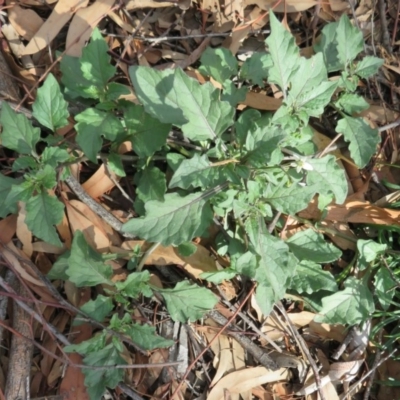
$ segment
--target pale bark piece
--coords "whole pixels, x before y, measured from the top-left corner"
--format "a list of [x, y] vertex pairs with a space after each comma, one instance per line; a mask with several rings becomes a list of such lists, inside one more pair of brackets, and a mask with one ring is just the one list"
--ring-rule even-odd
[[151, 0], [124, 0], [122, 1], [125, 5], [125, 9], [129, 11], [129, 10], [147, 8], [161, 8], [165, 7], [176, 6], [176, 3], [172, 2], [167, 2]]
[[[9, 400], [17, 400], [30, 398], [30, 373], [33, 350], [33, 342], [24, 338], [33, 339], [32, 332], [31, 316], [14, 302], [13, 317], [13, 329], [19, 333], [12, 336], [10, 355], [7, 378], [5, 393], [5, 398]], [[23, 285], [18, 280], [16, 289], [19, 295], [24, 298], [29, 296], [29, 294]]]
[[89, 0], [59, 0], [48, 19], [44, 23], [25, 48], [25, 54], [34, 54], [50, 45], [51, 42], [57, 35], [64, 26], [80, 8], [87, 6]]
[[23, 8], [16, 4], [8, 10], [8, 17], [11, 24], [21, 37], [22, 37], [26, 40], [31, 40], [43, 24], [42, 18], [32, 9], [27, 8]]
[[84, 46], [89, 39], [93, 30], [104, 17], [112, 10], [115, 0], [98, 0], [89, 7], [79, 9], [73, 18], [69, 27], [66, 42], [66, 54], [75, 57], [80, 57]]
[[24, 54], [25, 48], [21, 41], [19, 36], [17, 32], [11, 24], [4, 24], [2, 27], [2, 32], [6, 38], [8, 42], [10, 48], [12, 52], [21, 62], [24, 68], [34, 68], [34, 65], [30, 56]]

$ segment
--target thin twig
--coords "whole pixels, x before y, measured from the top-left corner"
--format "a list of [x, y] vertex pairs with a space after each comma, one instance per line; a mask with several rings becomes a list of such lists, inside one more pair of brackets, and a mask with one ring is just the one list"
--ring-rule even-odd
[[381, 26], [381, 37], [382, 43], [386, 50], [387, 50], [391, 55], [393, 50], [391, 44], [390, 37], [388, 29], [388, 24], [386, 16], [386, 0], [378, 0], [378, 9], [380, 18]]

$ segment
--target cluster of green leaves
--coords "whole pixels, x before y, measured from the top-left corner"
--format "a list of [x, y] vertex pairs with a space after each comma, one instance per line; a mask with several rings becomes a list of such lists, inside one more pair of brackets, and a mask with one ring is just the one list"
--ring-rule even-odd
[[[131, 92], [128, 87], [113, 81], [116, 70], [107, 54], [108, 46], [97, 29], [80, 58], [65, 56], [61, 63], [63, 93], [54, 77], [49, 75], [40, 89], [33, 107], [33, 116], [49, 133], [47, 137], [41, 137], [39, 128], [5, 104], [0, 115], [2, 146], [19, 153], [11, 169], [23, 178], [10, 178], [0, 173], [0, 217], [17, 212], [18, 201], [26, 204], [26, 223], [35, 236], [55, 245], [61, 246], [55, 227], [63, 217], [63, 205], [53, 194], [57, 181], [56, 170], [63, 177], [65, 164], [74, 161], [75, 156], [55, 133], [68, 123], [69, 114], [66, 99], [84, 106], [84, 111], [75, 116], [76, 142], [87, 158], [96, 163], [99, 157], [119, 176], [125, 176], [123, 160], [117, 151], [122, 142], [131, 141], [136, 157], [134, 182], [136, 186], [135, 210], [140, 217], [132, 219], [123, 226], [124, 231], [152, 242], [176, 246], [187, 255], [195, 250], [190, 243], [195, 236], [204, 236], [216, 216], [222, 223], [226, 234], [217, 237], [217, 252], [230, 258], [231, 266], [221, 271], [204, 274], [203, 278], [215, 283], [241, 275], [257, 282], [256, 298], [263, 312], [268, 315], [275, 303], [289, 293], [303, 297], [319, 314], [318, 320], [335, 323], [356, 324], [370, 317], [376, 302], [366, 283], [350, 276], [340, 280], [341, 291], [333, 274], [320, 265], [333, 262], [341, 256], [340, 250], [325, 241], [323, 235], [311, 227], [284, 241], [267, 230], [267, 224], [279, 213], [296, 216], [318, 194], [318, 207], [323, 211], [330, 202], [343, 203], [347, 194], [345, 174], [331, 154], [318, 158], [309, 121], [333, 110], [340, 116], [335, 129], [346, 140], [355, 163], [361, 168], [367, 164], [379, 144], [379, 134], [361, 118], [353, 116], [369, 106], [356, 92], [358, 81], [374, 74], [383, 61], [374, 57], [356, 59], [363, 48], [363, 36], [344, 15], [339, 21], [326, 26], [311, 58], [302, 57], [293, 37], [271, 12], [271, 34], [266, 41], [267, 52], [255, 54], [242, 64], [226, 49], [207, 49], [202, 56], [200, 71], [220, 83], [222, 90], [209, 83], [201, 84], [179, 69], [161, 71], [144, 67], [131, 67], [129, 73], [140, 105], [120, 99]], [[149, 271], [132, 271], [124, 282], [112, 282], [112, 269], [107, 263], [107, 258], [92, 249], [81, 232], [75, 232], [71, 250], [59, 258], [49, 275], [53, 279], [67, 280], [79, 287], [103, 286], [106, 296], [100, 295], [83, 306], [82, 311], [99, 321], [109, 321], [109, 328], [124, 335], [144, 349], [170, 346], [172, 342], [156, 335], [154, 327], [134, 323], [129, 314], [132, 301], [140, 296], [162, 298], [173, 320], [183, 322], [200, 318], [218, 301], [210, 290], [184, 280], [168, 290], [151, 286]], [[124, 364], [124, 343], [104, 330], [88, 341], [66, 348], [84, 355], [84, 363], [90, 366]], [[249, 84], [264, 88], [272, 83], [280, 87], [284, 104], [274, 113], [263, 113], [251, 108], [238, 114], [235, 106], [245, 99]], [[111, 369], [100, 372], [91, 368], [84, 371], [91, 398], [100, 398], [106, 387], [114, 388], [123, 377], [123, 369]], [[359, 267], [370, 265], [380, 251], [359, 241]], [[123, 305], [127, 313], [121, 318], [113, 314], [115, 303]], [[375, 295], [385, 283], [377, 279]], [[100, 153], [105, 143], [108, 150], [106, 156]], [[39, 152], [41, 140], [47, 145]]]

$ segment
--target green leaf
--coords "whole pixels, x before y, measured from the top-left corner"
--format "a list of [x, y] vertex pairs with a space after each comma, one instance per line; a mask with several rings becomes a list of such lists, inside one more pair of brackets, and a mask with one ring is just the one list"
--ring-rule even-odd
[[121, 282], [116, 282], [115, 286], [118, 292], [124, 296], [129, 297], [135, 299], [142, 293], [148, 297], [152, 296], [152, 292], [149, 286], [150, 274], [148, 271], [144, 271], [140, 272], [134, 272], [130, 274], [125, 281]]
[[352, 157], [354, 161], [359, 168], [364, 168], [376, 151], [377, 147], [381, 140], [379, 133], [377, 129], [373, 129], [367, 124], [363, 118], [355, 118], [347, 116], [339, 120], [336, 129], [337, 133], [342, 133], [346, 141], [350, 142], [349, 148]]
[[356, 68], [354, 72], [361, 78], [368, 78], [376, 74], [381, 66], [383, 65], [384, 61], [383, 59], [372, 56], [366, 56], [358, 63]]
[[131, 92], [128, 86], [114, 82], [112, 82], [107, 85], [106, 98], [107, 101], [114, 101], [118, 100], [121, 96], [128, 95], [131, 93]]
[[306, 293], [311, 294], [320, 290], [323, 290], [332, 292], [336, 292], [338, 289], [334, 276], [329, 272], [323, 270], [319, 264], [303, 260], [297, 266], [296, 271], [293, 277], [289, 288], [299, 293]]
[[200, 73], [207, 76], [211, 76], [217, 81], [222, 84], [226, 80], [232, 76], [237, 74], [238, 70], [238, 63], [235, 57], [230, 50], [222, 47], [215, 48], [207, 47], [205, 51], [202, 53], [200, 61], [201, 63], [199, 70]]
[[78, 97], [98, 99], [104, 92], [104, 88], [101, 89], [92, 84], [89, 80], [85, 79], [81, 70], [80, 65], [80, 58], [64, 55], [61, 60], [60, 65], [60, 69], [62, 73], [62, 77], [61, 81], [66, 86], [65, 91], [66, 95], [73, 99]]
[[363, 34], [358, 28], [353, 26], [350, 21], [346, 13], [343, 13], [339, 21], [336, 38], [337, 42], [338, 57], [340, 61], [343, 66], [347, 66], [350, 62], [354, 60], [361, 51], [363, 51], [364, 45]]
[[338, 53], [336, 37], [337, 29], [340, 22], [334, 22], [332, 23], [326, 24], [322, 30], [321, 37], [319, 43], [315, 44], [314, 48], [316, 52], [322, 52], [324, 59], [325, 64], [328, 72], [338, 71], [343, 67], [340, 62], [338, 57]]
[[68, 261], [68, 268], [66, 272], [69, 277], [69, 280], [74, 283], [77, 287], [92, 286], [102, 284], [115, 285], [110, 279], [113, 273], [111, 266], [104, 264], [102, 256], [90, 247], [86, 241], [82, 231], [75, 231], [71, 249], [71, 254]]
[[241, 254], [237, 259], [234, 265], [235, 266], [235, 270], [240, 274], [248, 277], [252, 279], [254, 278], [256, 274], [256, 270], [258, 265], [258, 261], [256, 256], [253, 252], [249, 251], [246, 252]]
[[298, 232], [287, 240], [286, 242], [293, 254], [300, 260], [307, 260], [316, 263], [328, 263], [336, 260], [341, 256], [342, 252], [332, 244], [326, 242], [323, 236], [311, 229], [306, 229], [308, 230]]
[[169, 184], [169, 188], [179, 187], [185, 189], [201, 187], [202, 189], [222, 183], [227, 180], [227, 175], [226, 171], [229, 167], [228, 165], [222, 166], [216, 166], [211, 163], [206, 155], [200, 155], [195, 153], [193, 157], [182, 161], [178, 168], [173, 175]]
[[37, 169], [38, 165], [37, 161], [34, 157], [30, 156], [19, 156], [14, 162], [12, 166], [12, 170], [13, 172], [27, 170], [33, 170]]
[[68, 161], [71, 157], [67, 150], [61, 148], [55, 147], [46, 147], [41, 155], [41, 162], [54, 168], [55, 168], [61, 163]]
[[101, 88], [105, 88], [109, 80], [114, 76], [116, 69], [111, 63], [111, 58], [107, 53], [109, 49], [106, 42], [97, 27], [93, 31], [90, 42], [82, 51], [82, 56], [80, 60], [81, 68], [84, 78], [88, 80], [96, 86]]
[[234, 278], [237, 274], [237, 272], [236, 271], [229, 268], [223, 270], [214, 272], [205, 272], [200, 275], [200, 278], [208, 281], [215, 284], [219, 284], [223, 281], [226, 280], [230, 280]]
[[85, 355], [90, 353], [95, 352], [105, 347], [106, 336], [103, 330], [103, 334], [97, 334], [91, 338], [82, 342], [78, 344], [70, 345], [65, 346], [63, 350], [66, 352], [76, 352], [82, 355]]
[[50, 73], [47, 77], [42, 87], [38, 89], [36, 99], [32, 106], [33, 112], [33, 116], [44, 126], [54, 132], [59, 128], [66, 126], [68, 123], [69, 112], [68, 111], [68, 105], [62, 94], [58, 83], [54, 76]]
[[268, 184], [265, 191], [264, 196], [268, 203], [269, 203], [280, 212], [293, 215], [300, 211], [305, 209], [317, 191], [318, 185], [304, 186], [294, 183], [289, 187], [275, 186], [271, 184]]
[[17, 207], [18, 200], [19, 201], [21, 201], [26, 202], [31, 199], [34, 193], [34, 187], [31, 182], [27, 181], [21, 181], [23, 182], [17, 184], [13, 184], [10, 191], [7, 196], [6, 201], [5, 199], [6, 204], [8, 204], [13, 207]]
[[178, 321], [187, 324], [188, 320], [195, 321], [201, 318], [216, 305], [218, 301], [217, 297], [209, 290], [194, 284], [190, 284], [187, 280], [179, 282], [173, 289], [165, 289], [159, 290], [165, 301], [169, 313], [174, 321]]
[[128, 363], [120, 355], [122, 348], [120, 349], [116, 348], [114, 343], [110, 343], [110, 344], [101, 349], [86, 356], [83, 360], [83, 364], [90, 366], [99, 366], [110, 367], [108, 368], [99, 370], [97, 369], [82, 369], [85, 376], [85, 386], [86, 386], [91, 400], [96, 400], [101, 399], [107, 387], [113, 389], [123, 380], [125, 372], [124, 369], [118, 368], [114, 368], [115, 365], [125, 365]]
[[233, 122], [234, 108], [228, 103], [220, 100], [220, 91], [215, 89], [210, 82], [202, 85], [197, 81], [189, 77], [179, 68], [171, 70], [158, 71], [154, 69], [145, 67], [131, 67], [129, 71], [136, 94], [148, 113], [164, 123], [171, 123], [181, 128], [185, 136], [192, 140], [198, 141], [210, 139], [212, 140], [221, 135]]
[[320, 52], [309, 59], [303, 57], [299, 58], [298, 64], [298, 68], [293, 74], [291, 87], [289, 91], [289, 99], [295, 100], [301, 93], [308, 92], [313, 89], [320, 85], [324, 80], [327, 80], [327, 71], [324, 63], [323, 56]]
[[166, 178], [164, 173], [163, 173], [157, 168], [153, 166], [148, 166], [141, 172], [139, 181], [137, 187], [136, 192], [139, 198], [145, 203], [151, 200], [156, 200], [160, 202], [164, 202], [164, 195], [166, 191]]
[[176, 193], [166, 194], [164, 202], [156, 201], [148, 201], [145, 205], [147, 215], [143, 218], [134, 218], [125, 223], [122, 228], [123, 232], [127, 232], [138, 236], [152, 242], [160, 242], [163, 246], [174, 245], [176, 246], [184, 242], [190, 241], [196, 236], [201, 236], [208, 227], [213, 218], [213, 214], [207, 200], [209, 196], [207, 192], [205, 193], [194, 193], [187, 196], [183, 197]]
[[261, 87], [265, 87], [264, 81], [268, 76], [268, 70], [273, 66], [273, 62], [270, 54], [260, 53], [262, 52], [254, 52], [251, 57], [246, 59], [241, 68], [240, 73], [240, 79], [248, 80]]
[[145, 350], [151, 350], [159, 348], [164, 348], [172, 346], [175, 342], [171, 340], [166, 339], [160, 336], [155, 333], [155, 328], [149, 325], [132, 324], [124, 329], [124, 333], [128, 335], [132, 341]]
[[238, 104], [244, 101], [248, 92], [248, 90], [246, 86], [241, 87], [237, 88], [234, 82], [228, 80], [223, 83], [223, 93], [220, 100], [228, 102], [231, 106], [235, 108]]
[[356, 113], [359, 113], [369, 108], [370, 106], [363, 97], [352, 93], [344, 93], [335, 103], [336, 107], [346, 112], [347, 114], [352, 115]]
[[369, 265], [372, 262], [381, 254], [385, 252], [387, 248], [387, 244], [380, 244], [372, 240], [367, 240], [359, 239], [357, 242], [357, 249], [359, 253], [358, 258], [358, 267], [362, 270], [366, 269]]
[[114, 172], [117, 176], [123, 177], [127, 176], [126, 175], [120, 154], [114, 153], [112, 153], [107, 156], [107, 163], [110, 170]]
[[350, 276], [344, 283], [345, 289], [322, 299], [322, 308], [319, 313], [314, 319], [317, 323], [342, 324], [348, 326], [356, 325], [370, 318], [375, 309], [372, 295], [368, 288], [368, 286], [360, 280]]
[[312, 170], [307, 171], [307, 176], [306, 181], [309, 186], [316, 185], [318, 193], [325, 195], [334, 195], [337, 204], [342, 204], [347, 197], [348, 189], [346, 178], [344, 170], [337, 164], [335, 157], [331, 155], [324, 156], [326, 157], [315, 159], [308, 159], [307, 162], [312, 168]]
[[132, 104], [124, 108], [124, 120], [133, 146], [133, 150], [141, 157], [150, 157], [165, 144], [169, 133], [171, 129], [171, 124], [166, 124], [161, 122], [144, 111], [144, 107]]
[[[110, 297], [106, 297], [102, 295], [98, 295], [95, 300], [91, 300], [84, 304], [80, 309], [87, 314], [91, 316], [90, 317], [99, 322], [103, 322], [106, 316], [112, 311], [114, 307], [112, 299]], [[74, 321], [74, 326], [78, 325], [82, 323], [79, 314]]]
[[270, 15], [271, 33], [265, 42], [268, 45], [271, 56], [273, 62], [273, 66], [269, 68], [269, 75], [268, 79], [270, 83], [278, 84], [286, 97], [286, 92], [293, 75], [298, 68], [299, 64], [299, 49], [295, 43], [295, 39], [282, 25], [278, 20], [273, 12], [271, 10]]
[[66, 252], [59, 256], [56, 262], [54, 262], [52, 267], [48, 273], [47, 272], [47, 277], [52, 280], [57, 280], [59, 279], [65, 281], [69, 280], [69, 276], [67, 275], [66, 271], [68, 268], [68, 260], [70, 256], [70, 250], [67, 250]]
[[58, 224], [62, 221], [64, 214], [64, 204], [62, 203], [54, 196], [49, 195], [46, 190], [43, 190], [26, 202], [26, 207], [27, 215], [25, 221], [30, 231], [37, 237], [47, 242], [56, 246], [62, 247], [62, 243], [59, 238], [54, 226]]
[[179, 255], [183, 257], [189, 257], [194, 254], [195, 254], [197, 250], [197, 246], [192, 242], [183, 242], [185, 243], [181, 243], [177, 248]]
[[0, 117], [0, 124], [2, 125], [1, 144], [5, 147], [16, 151], [21, 154], [36, 154], [35, 146], [40, 139], [40, 128], [34, 128], [25, 115], [21, 113], [17, 113], [9, 106], [7, 102], [2, 102]]
[[123, 127], [119, 119], [114, 114], [106, 112], [93, 108], [89, 108], [74, 117], [78, 123], [74, 125], [78, 133], [76, 141], [90, 160], [97, 163], [96, 157], [102, 146], [102, 136], [110, 140], [114, 140], [119, 132], [123, 131]]
[[17, 202], [7, 201], [7, 197], [11, 191], [12, 185], [18, 184], [18, 181], [16, 179], [8, 177], [0, 173], [0, 218], [4, 218], [6, 216], [11, 213], [16, 213], [18, 208], [17, 207]]
[[376, 274], [374, 278], [375, 294], [379, 302], [383, 309], [383, 310], [387, 311], [389, 307], [396, 292], [394, 289], [397, 285], [397, 284], [393, 279], [389, 271], [385, 268], [381, 267]]
[[[265, 315], [268, 315], [272, 308], [273, 304], [283, 298], [291, 278], [295, 270], [297, 261], [289, 252], [289, 248], [287, 244], [281, 240], [273, 236], [268, 232], [263, 218], [259, 216], [249, 218], [245, 224], [246, 231], [253, 246], [260, 258], [256, 271], [255, 278], [259, 285], [256, 296], [257, 302]], [[260, 292], [269, 296], [260, 301]]]

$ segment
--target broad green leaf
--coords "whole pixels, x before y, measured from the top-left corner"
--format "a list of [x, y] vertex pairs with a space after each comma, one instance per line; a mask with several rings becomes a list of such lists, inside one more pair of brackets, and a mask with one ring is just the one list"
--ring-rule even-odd
[[70, 250], [67, 250], [66, 252], [59, 256], [56, 262], [54, 262], [52, 267], [48, 273], [47, 272], [47, 277], [52, 280], [57, 280], [59, 279], [65, 281], [69, 280], [69, 276], [67, 275], [66, 271], [68, 268], [68, 260], [70, 256]]
[[202, 53], [200, 61], [201, 65], [199, 68], [199, 72], [204, 75], [208, 76], [212, 76], [215, 80], [222, 84], [226, 80], [232, 76], [237, 74], [238, 70], [238, 63], [235, 57], [230, 50], [222, 47], [215, 48], [207, 47], [205, 51]]
[[298, 62], [298, 68], [293, 74], [291, 87], [289, 91], [289, 99], [293, 99], [294, 103], [297, 97], [304, 92], [308, 92], [316, 87], [322, 83], [322, 81], [327, 80], [327, 71], [324, 62], [322, 53], [318, 53], [309, 59], [301, 57]]
[[247, 135], [253, 130], [258, 129], [254, 122], [262, 117], [260, 111], [251, 108], [247, 108], [241, 113], [235, 123], [234, 128], [235, 133], [237, 140], [242, 147], [246, 142]]
[[115, 285], [118, 292], [124, 296], [129, 297], [136, 299], [142, 292], [145, 296], [149, 297], [153, 294], [149, 286], [150, 274], [148, 271], [143, 271], [141, 272], [134, 272], [130, 274], [125, 281], [121, 282], [116, 282]]
[[293, 75], [298, 68], [299, 64], [299, 49], [295, 43], [295, 39], [282, 25], [278, 20], [273, 12], [271, 10], [270, 15], [271, 33], [265, 42], [268, 46], [273, 63], [273, 66], [269, 68], [269, 74], [268, 78], [269, 82], [278, 84], [286, 97], [286, 92]]
[[62, 94], [58, 83], [54, 76], [50, 73], [47, 77], [42, 87], [38, 89], [36, 99], [32, 106], [33, 112], [33, 116], [44, 126], [54, 132], [59, 128], [66, 126], [68, 123], [68, 119], [69, 114], [68, 109], [68, 105]]
[[0, 173], [0, 218], [5, 218], [8, 214], [17, 212], [17, 202], [7, 201], [7, 197], [11, 190], [12, 186], [18, 184], [18, 182], [15, 178], [8, 177]]
[[133, 150], [141, 157], [147, 157], [151, 156], [165, 144], [169, 133], [171, 129], [171, 124], [162, 123], [157, 119], [145, 112], [143, 107], [138, 105], [131, 104], [124, 108], [124, 119], [129, 135], [128, 139], [132, 142]]
[[333, 22], [325, 25], [322, 31], [320, 39], [314, 46], [315, 52], [322, 52], [327, 70], [328, 72], [339, 71], [342, 67], [340, 60], [339, 62], [338, 54], [336, 36], [338, 26], [340, 22]]
[[311, 116], [318, 117], [324, 112], [324, 109], [330, 101], [333, 94], [338, 86], [338, 82], [333, 82], [327, 81], [323, 82], [315, 88], [311, 90], [306, 92], [302, 92], [298, 97], [296, 101], [293, 106], [296, 110], [300, 110], [304, 111], [307, 115], [307, 117]]
[[54, 196], [49, 195], [46, 190], [42, 190], [26, 202], [26, 209], [27, 213], [25, 221], [30, 231], [37, 237], [47, 242], [56, 246], [62, 247], [62, 243], [59, 238], [54, 225], [58, 224], [62, 221], [64, 214], [64, 204], [62, 203]]
[[307, 172], [307, 176], [306, 181], [309, 186], [315, 185], [317, 188], [317, 192], [324, 195], [334, 195], [336, 204], [342, 204], [345, 200], [347, 196], [348, 188], [344, 170], [337, 164], [335, 157], [330, 155], [317, 159], [308, 159], [307, 163], [313, 168]]
[[[107, 297], [102, 295], [98, 295], [95, 300], [91, 300], [84, 304], [80, 309], [87, 314], [91, 316], [90, 317], [99, 322], [103, 322], [106, 316], [112, 311], [114, 307], [113, 302], [111, 297]], [[79, 314], [74, 321], [75, 326], [81, 323]]]
[[21, 154], [36, 154], [35, 146], [40, 139], [40, 128], [34, 128], [25, 115], [21, 113], [17, 113], [4, 101], [1, 106], [0, 119], [0, 123], [2, 126], [2, 132], [0, 136], [2, 145]]
[[114, 76], [116, 69], [111, 63], [111, 58], [108, 54], [108, 46], [97, 27], [93, 31], [90, 42], [82, 51], [82, 56], [80, 60], [81, 68], [84, 78], [88, 80], [96, 86], [101, 88], [105, 88], [109, 80]]
[[192, 158], [183, 160], [173, 175], [169, 184], [169, 188], [179, 187], [184, 189], [195, 188], [199, 187], [204, 189], [221, 183], [227, 180], [227, 176], [226, 171], [229, 165], [220, 166], [216, 166], [211, 163], [206, 155], [200, 155], [196, 153]]
[[107, 85], [106, 98], [107, 101], [113, 101], [118, 100], [121, 96], [128, 95], [131, 93], [131, 92], [128, 86], [114, 82], [112, 82]]
[[177, 247], [177, 248], [179, 255], [183, 257], [189, 257], [194, 254], [195, 254], [197, 250], [197, 246], [192, 242], [185, 242], [181, 244]]
[[114, 153], [112, 153], [107, 156], [107, 164], [110, 170], [120, 177], [125, 177], [126, 175], [120, 154]]
[[101, 349], [86, 356], [83, 360], [83, 364], [90, 366], [100, 366], [109, 367], [101, 370], [95, 369], [82, 369], [85, 376], [85, 384], [91, 400], [96, 400], [101, 399], [107, 387], [113, 389], [123, 380], [125, 372], [124, 369], [114, 368], [115, 365], [126, 365], [127, 363], [125, 359], [120, 354], [123, 350], [115, 347], [115, 343], [111, 343], [102, 349]]
[[166, 306], [173, 320], [185, 323], [189, 320], [193, 322], [201, 318], [216, 305], [218, 301], [217, 297], [209, 290], [195, 284], [191, 284], [186, 280], [180, 282], [172, 289], [165, 289], [159, 290], [166, 303]]
[[385, 60], [372, 56], [366, 56], [358, 63], [355, 72], [360, 78], [368, 78], [376, 74], [381, 66], [383, 65], [384, 61]]
[[27, 170], [33, 170], [37, 169], [38, 165], [37, 161], [34, 157], [30, 156], [19, 156], [14, 162], [12, 166], [12, 170], [13, 172]]
[[69, 160], [71, 157], [67, 150], [57, 147], [46, 147], [41, 155], [41, 162], [44, 164], [49, 165], [54, 168], [55, 168], [59, 165], [57, 164], [63, 163]]
[[338, 324], [342, 324], [348, 326], [359, 324], [370, 318], [375, 310], [373, 297], [367, 285], [360, 280], [350, 276], [344, 283], [345, 289], [322, 299], [323, 306], [318, 315], [314, 318], [315, 322], [321, 323]]
[[236, 271], [229, 268], [220, 271], [212, 272], [205, 272], [200, 275], [200, 278], [208, 281], [215, 284], [220, 284], [222, 281], [226, 280], [230, 280], [234, 278], [237, 274], [237, 272]]
[[286, 242], [290, 250], [300, 260], [304, 260], [311, 261], [315, 263], [328, 263], [336, 260], [341, 256], [342, 252], [332, 244], [326, 242], [322, 234], [320, 234], [311, 229], [306, 229], [308, 230], [298, 232], [289, 238]]
[[363, 97], [352, 93], [345, 93], [335, 102], [335, 106], [346, 112], [347, 114], [352, 115], [356, 113], [359, 113], [369, 108], [370, 106]]
[[95, 352], [105, 347], [106, 334], [97, 334], [91, 338], [82, 342], [78, 344], [69, 345], [65, 346], [63, 350], [68, 353], [72, 352], [76, 352], [82, 355], [86, 355], [90, 353]]
[[220, 100], [228, 102], [232, 107], [236, 108], [237, 104], [238, 104], [245, 101], [248, 90], [246, 86], [243, 86], [239, 88], [236, 87], [235, 83], [229, 80], [228, 80], [223, 83], [223, 93]]
[[31, 182], [27, 181], [23, 181], [17, 184], [13, 184], [10, 191], [7, 196], [5, 202], [12, 207], [17, 206], [18, 201], [26, 202], [31, 199], [35, 191], [34, 186]]
[[240, 274], [248, 277], [252, 279], [255, 277], [256, 271], [258, 264], [257, 258], [255, 254], [251, 251], [247, 251], [247, 252], [242, 253], [237, 259], [234, 265], [235, 266], [235, 270]]
[[124, 129], [120, 121], [114, 114], [106, 112], [93, 108], [89, 108], [74, 117], [78, 123], [74, 125], [78, 133], [76, 141], [90, 160], [97, 163], [96, 157], [102, 146], [102, 136], [110, 140], [114, 140], [118, 134]]
[[293, 215], [300, 211], [305, 209], [318, 190], [318, 186], [314, 184], [310, 186], [303, 186], [294, 182], [290, 187], [283, 187], [270, 184], [267, 185], [264, 195], [268, 203], [269, 203], [280, 212]]
[[155, 328], [149, 325], [132, 324], [124, 329], [124, 333], [130, 337], [132, 341], [145, 350], [151, 350], [159, 348], [164, 348], [172, 346], [175, 342], [171, 340], [166, 339], [156, 334]]
[[187, 196], [183, 197], [176, 193], [166, 194], [164, 202], [156, 201], [149, 201], [145, 204], [146, 212], [146, 216], [142, 218], [133, 218], [123, 225], [123, 232], [127, 232], [138, 236], [152, 242], [159, 242], [165, 246], [172, 245], [176, 246], [184, 242], [190, 241], [196, 236], [201, 236], [210, 224], [213, 218], [213, 214], [207, 200], [211, 196], [207, 193], [194, 193]]
[[139, 181], [137, 187], [136, 192], [138, 197], [145, 203], [151, 200], [156, 200], [162, 202], [164, 201], [164, 195], [166, 191], [166, 178], [164, 173], [160, 171], [157, 167], [152, 166], [148, 166], [141, 172]]
[[296, 266], [295, 258], [290, 255], [288, 245], [281, 240], [273, 236], [268, 232], [263, 218], [259, 216], [249, 218], [245, 224], [246, 231], [255, 250], [260, 257], [254, 278], [259, 285], [258, 293], [268, 294], [269, 297], [264, 299], [262, 303], [259, 302], [259, 298], [256, 294], [257, 301], [263, 312], [266, 316], [271, 310], [273, 304], [283, 298]]
[[49, 164], [46, 164], [41, 168], [37, 171], [30, 173], [26, 174], [25, 177], [26, 180], [30, 180], [35, 184], [35, 188], [42, 187], [48, 189], [52, 189], [56, 186], [57, 182], [56, 173], [57, 173], [56, 169]]
[[251, 57], [246, 59], [241, 68], [240, 73], [240, 79], [248, 80], [261, 87], [265, 87], [264, 81], [268, 76], [268, 70], [273, 66], [273, 62], [270, 54], [260, 53], [262, 52], [254, 52]]
[[364, 168], [376, 151], [377, 147], [381, 140], [379, 133], [377, 129], [373, 129], [367, 124], [363, 118], [355, 118], [347, 116], [343, 116], [345, 117], [339, 120], [336, 129], [337, 133], [342, 133], [346, 141], [350, 142], [349, 148], [353, 160], [359, 168]]
[[357, 242], [357, 249], [359, 253], [358, 258], [358, 267], [362, 270], [366, 269], [369, 265], [372, 262], [381, 254], [385, 252], [387, 248], [387, 244], [380, 244], [372, 240], [367, 240], [359, 239]]
[[71, 249], [71, 254], [68, 261], [68, 268], [66, 272], [69, 277], [69, 280], [74, 283], [77, 287], [92, 286], [100, 284], [105, 284], [114, 285], [110, 280], [113, 273], [111, 266], [104, 264], [102, 256], [90, 247], [81, 231], [75, 231]]
[[304, 260], [298, 264], [294, 275], [290, 284], [289, 288], [299, 293], [306, 293], [310, 294], [322, 290], [334, 292], [337, 292], [338, 288], [334, 276], [329, 272], [322, 269], [320, 265], [313, 262]]
[[171, 123], [182, 128], [184, 135], [192, 140], [199, 141], [208, 139], [212, 140], [221, 135], [233, 122], [234, 109], [230, 104], [219, 99], [220, 92], [209, 83], [202, 85], [197, 81], [189, 77], [179, 68], [171, 70], [158, 71], [154, 69], [145, 67], [131, 67], [129, 71], [136, 94], [148, 113], [164, 123]]
[[93, 83], [88, 80], [84, 78], [80, 65], [80, 58], [64, 55], [61, 60], [60, 65], [60, 69], [62, 73], [61, 81], [65, 86], [65, 94], [70, 98], [74, 99], [78, 97], [98, 99], [103, 94], [105, 89], [96, 87]]
[[396, 292], [394, 289], [397, 285], [397, 284], [393, 279], [387, 268], [381, 267], [376, 274], [374, 278], [375, 294], [379, 302], [383, 309], [383, 310], [387, 311], [389, 307]]
[[358, 28], [353, 26], [348, 17], [346, 13], [343, 13], [339, 21], [337, 29], [336, 37], [337, 43], [338, 57], [342, 65], [346, 66], [357, 57], [358, 54], [363, 50], [364, 46], [363, 34]]

